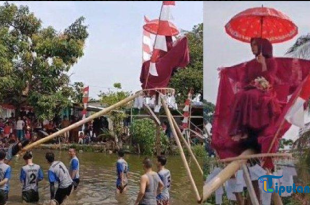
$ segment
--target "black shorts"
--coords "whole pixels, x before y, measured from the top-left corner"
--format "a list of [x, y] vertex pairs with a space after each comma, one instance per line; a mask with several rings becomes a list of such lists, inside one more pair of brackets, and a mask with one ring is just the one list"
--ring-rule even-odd
[[127, 185], [126, 183], [122, 188], [120, 185], [116, 185], [118, 186], [116, 187], [120, 192], [121, 194]]
[[58, 188], [56, 192], [55, 199], [55, 201], [57, 201], [59, 205], [63, 203], [64, 199], [71, 194], [72, 189], [72, 185], [68, 186], [70, 187], [64, 188]]
[[73, 179], [74, 190], [76, 190], [79, 184], [80, 180], [78, 177], [77, 179]]
[[28, 203], [35, 203], [39, 201], [39, 193], [32, 189], [31, 190], [23, 191], [22, 193], [22, 197], [23, 201], [24, 201]]
[[0, 205], [5, 205], [8, 199], [8, 191], [0, 190]]

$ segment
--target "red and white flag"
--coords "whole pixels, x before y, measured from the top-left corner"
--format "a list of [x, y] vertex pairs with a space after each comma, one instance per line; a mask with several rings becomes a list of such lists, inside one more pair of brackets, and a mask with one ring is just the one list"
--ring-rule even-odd
[[[166, 39], [166, 36], [163, 35], [157, 34], [155, 38], [154, 52], [152, 53], [149, 71], [150, 74], [154, 76], [158, 76], [157, 70], [156, 67], [156, 62], [159, 57], [159, 50], [166, 52], [168, 51]], [[158, 31], [160, 31], [165, 28], [170, 28], [170, 23], [173, 19], [173, 18], [171, 14], [171, 10], [172, 6], [175, 6], [175, 1], [163, 1], [163, 4], [161, 12], [159, 19], [158, 26]]]
[[296, 99], [291, 106], [287, 112], [285, 116], [285, 119], [290, 123], [297, 126], [302, 128], [305, 126], [304, 119], [304, 113], [305, 109], [304, 108], [304, 104], [309, 100], [310, 96], [310, 76], [308, 76], [301, 85], [300, 92]]
[[[147, 31], [144, 29], [143, 30], [142, 50], [142, 57], [143, 63], [146, 61], [150, 60], [153, 48], [152, 47], [151, 37], [151, 33]], [[145, 15], [144, 18], [145, 23], [148, 23], [149, 21], [149, 20]]]

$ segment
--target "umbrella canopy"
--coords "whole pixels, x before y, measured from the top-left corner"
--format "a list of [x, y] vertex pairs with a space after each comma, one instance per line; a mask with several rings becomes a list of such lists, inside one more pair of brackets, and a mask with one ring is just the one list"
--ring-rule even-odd
[[297, 27], [288, 16], [283, 13], [272, 8], [262, 7], [254, 7], [241, 12], [236, 15], [225, 25], [225, 29], [228, 34], [235, 39], [239, 40], [243, 42], [250, 42], [251, 38], [258, 37], [264, 38], [268, 39], [271, 43], [280, 43], [291, 39], [297, 35], [298, 31]]
[[156, 35], [169, 36], [174, 36], [179, 34], [179, 30], [177, 28], [172, 22], [166, 21], [160, 21], [160, 27], [159, 24], [159, 20], [157, 19], [149, 21], [142, 27], [146, 30], [146, 31]]

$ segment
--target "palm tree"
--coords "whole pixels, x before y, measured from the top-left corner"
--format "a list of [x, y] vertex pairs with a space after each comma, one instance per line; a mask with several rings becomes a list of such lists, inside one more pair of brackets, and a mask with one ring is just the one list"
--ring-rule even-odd
[[286, 55], [296, 58], [298, 58], [310, 60], [310, 33], [306, 35], [304, 35], [298, 38], [294, 45], [290, 47], [286, 53]]

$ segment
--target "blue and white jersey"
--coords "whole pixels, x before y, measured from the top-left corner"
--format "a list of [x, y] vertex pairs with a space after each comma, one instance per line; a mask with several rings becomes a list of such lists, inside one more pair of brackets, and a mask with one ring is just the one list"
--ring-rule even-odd
[[124, 173], [124, 178], [123, 180], [126, 185], [128, 182], [128, 180], [127, 175], [129, 170], [128, 163], [123, 159], [118, 159], [117, 164], [116, 162], [117, 176], [117, 185], [120, 185], [121, 183], [121, 173]]
[[160, 178], [164, 185], [164, 187], [162, 191], [157, 197], [158, 200], [169, 200], [170, 196], [169, 193], [171, 182], [171, 175], [169, 170], [168, 169], [164, 169], [160, 171], [159, 170], [158, 174]]
[[64, 164], [62, 162], [58, 161], [54, 161], [51, 165], [48, 171], [48, 178], [50, 183], [54, 182], [58, 182], [59, 185], [58, 188], [66, 188], [70, 186], [73, 182], [70, 175], [68, 170]]
[[20, 179], [20, 180], [23, 184], [22, 192], [23, 191], [33, 190], [37, 192], [38, 190], [38, 182], [42, 180], [43, 178], [43, 172], [39, 165], [35, 164], [31, 164], [33, 165], [26, 165], [21, 168]]
[[[11, 176], [11, 167], [8, 165], [2, 162], [1, 164], [0, 162], [0, 181], [4, 180], [6, 178], [9, 180], [10, 180]], [[9, 181], [5, 184], [6, 185], [0, 187], [0, 189], [5, 191], [9, 191]]]
[[77, 171], [74, 179], [79, 179], [79, 160], [76, 156], [72, 158], [70, 162], [70, 168], [69, 166], [70, 176], [73, 171]]

